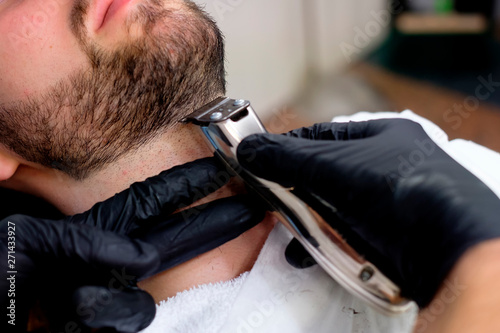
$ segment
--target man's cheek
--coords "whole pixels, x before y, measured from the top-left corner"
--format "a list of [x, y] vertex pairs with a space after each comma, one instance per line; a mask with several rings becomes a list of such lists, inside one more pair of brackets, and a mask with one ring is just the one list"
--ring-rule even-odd
[[20, 9], [18, 14], [13, 17], [8, 27], [7, 36], [9, 42], [14, 51], [27, 46], [34, 46], [39, 50], [45, 47], [53, 29], [57, 24], [57, 20], [62, 21], [65, 17], [64, 13], [70, 10], [71, 0], [35, 0], [31, 2], [29, 10], [24, 10], [26, 7]]
[[37, 6], [36, 7], [38, 11], [42, 11], [48, 15], [54, 17], [65, 8], [71, 7], [73, 1], [75, 0], [33, 0], [35, 1]]
[[37, 15], [20, 15], [2, 24], [0, 30], [4, 33], [0, 38], [0, 74], [6, 80], [2, 80], [0, 95], [1, 102], [9, 102], [30, 94], [31, 86], [30, 82], [42, 72], [50, 52], [47, 52], [54, 44], [54, 34], [45, 17]]
[[43, 49], [48, 39], [47, 34], [48, 33], [47, 28], [49, 24], [49, 17], [43, 12], [38, 12], [32, 15], [22, 15], [12, 20], [10, 27], [7, 32], [7, 38], [10, 45], [9, 50], [16, 53], [20, 51], [25, 51], [25, 47], [35, 47], [38, 49]]

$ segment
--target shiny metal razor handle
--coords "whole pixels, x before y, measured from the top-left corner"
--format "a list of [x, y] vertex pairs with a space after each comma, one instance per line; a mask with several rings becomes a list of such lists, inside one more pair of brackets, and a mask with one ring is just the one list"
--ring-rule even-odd
[[[252, 134], [263, 133], [268, 133], [247, 100], [237, 100], [221, 97], [206, 105], [183, 120], [198, 125], [217, 156], [254, 191], [258, 194], [275, 210], [274, 214], [291, 232], [323, 269], [335, 280], [347, 290], [383, 313], [392, 315], [406, 312], [413, 304], [400, 296], [400, 288], [389, 279], [374, 266], [360, 255], [318, 214], [288, 189], [278, 184], [256, 177], [241, 167], [236, 154], [238, 144], [246, 137]], [[247, 158], [253, 158], [250, 151]]]

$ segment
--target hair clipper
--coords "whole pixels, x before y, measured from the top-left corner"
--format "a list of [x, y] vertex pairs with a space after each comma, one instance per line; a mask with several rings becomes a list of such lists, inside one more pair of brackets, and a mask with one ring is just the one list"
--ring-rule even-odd
[[405, 312], [412, 306], [412, 302], [400, 296], [400, 288], [383, 274], [371, 263], [366, 260], [344, 240], [340, 234], [335, 230], [318, 214], [288, 189], [276, 183], [259, 178], [247, 171], [239, 164], [236, 152], [239, 143], [246, 137], [252, 134], [267, 132], [248, 101], [244, 100], [235, 100], [224, 97], [220, 97], [199, 109], [188, 116], [182, 121], [196, 124], [204, 134], [208, 143], [214, 150], [216, 155], [236, 174], [241, 177], [247, 186], [262, 197], [275, 211], [273, 212], [323, 269], [335, 280], [347, 290], [364, 301], [383, 313], [391, 315]]

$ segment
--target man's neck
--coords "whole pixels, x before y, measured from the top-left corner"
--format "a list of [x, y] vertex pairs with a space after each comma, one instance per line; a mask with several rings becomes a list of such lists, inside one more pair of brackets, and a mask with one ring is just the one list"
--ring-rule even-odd
[[[104, 200], [129, 187], [132, 183], [146, 179], [174, 166], [212, 155], [198, 131], [190, 125], [180, 125], [160, 138], [149, 143], [84, 181], [75, 181], [56, 170], [25, 166], [20, 167], [17, 173], [5, 185], [12, 188], [37, 195], [47, 200], [68, 215], [84, 212], [98, 202]], [[236, 277], [251, 268], [267, 236], [274, 224], [272, 218], [266, 218], [263, 222], [236, 239], [181, 265], [143, 281], [141, 286], [152, 294], [155, 300], [159, 301], [175, 295], [176, 293], [201, 284], [226, 280]], [[236, 194], [232, 188], [224, 187], [204, 200], [208, 201]]]

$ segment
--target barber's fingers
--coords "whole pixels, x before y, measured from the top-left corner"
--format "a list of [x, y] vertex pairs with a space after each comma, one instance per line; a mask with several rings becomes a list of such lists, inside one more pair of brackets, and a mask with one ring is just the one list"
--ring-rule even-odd
[[287, 136], [314, 140], [330, 140], [341, 141], [353, 139], [357, 139], [365, 137], [366, 128], [370, 125], [366, 122], [350, 122], [348, 123], [321, 123], [308, 127], [299, 128], [286, 133]]
[[291, 132], [288, 136], [271, 134], [255, 134], [244, 139], [238, 147], [238, 160], [243, 167], [257, 176], [279, 183], [286, 187], [299, 187], [306, 190], [311, 190], [317, 194], [325, 191], [331, 193], [336, 191], [343, 195], [352, 186], [364, 186], [381, 180], [381, 176], [399, 165], [398, 156], [415, 149], [414, 137], [425, 138], [425, 133], [419, 124], [405, 119], [383, 119], [366, 122], [356, 123], [343, 123], [321, 124], [308, 129], [301, 129]]
[[79, 288], [74, 292], [72, 301], [76, 317], [78, 321], [87, 327], [96, 329], [103, 328], [111, 328], [120, 333], [135, 333], [147, 327], [153, 321], [156, 312], [156, 308], [154, 300], [148, 293], [137, 288], [110, 289], [105, 287], [95, 286], [85, 286]]
[[177, 265], [215, 248], [235, 238], [256, 225], [264, 219], [266, 209], [266, 205], [258, 199], [250, 195], [241, 195], [234, 197], [221, 199], [183, 211], [172, 216], [159, 217], [149, 222], [151, 226], [138, 229], [130, 236], [135, 237], [156, 247], [161, 257], [161, 264], [160, 271]]
[[369, 138], [383, 133], [397, 126], [401, 126], [401, 123], [412, 122], [405, 119], [380, 119], [378, 120], [356, 122], [326, 123], [316, 124], [310, 127], [299, 128], [286, 133], [287, 136], [314, 140], [324, 140], [345, 141]]
[[[359, 141], [371, 135], [375, 135], [388, 125], [385, 120], [373, 122], [327, 123], [317, 124], [311, 127], [297, 129], [284, 135], [268, 134], [256, 134], [248, 136], [238, 145], [238, 161], [243, 167], [257, 176], [276, 182], [286, 187], [297, 187], [310, 188], [319, 185], [323, 186], [329, 175], [345, 168], [342, 162], [351, 157], [353, 142]], [[314, 182], [319, 176], [323, 181]]]
[[247, 170], [259, 177], [276, 182], [286, 187], [303, 186], [313, 186], [317, 184], [310, 180], [320, 177], [324, 179], [319, 183], [324, 184], [325, 179], [331, 172], [335, 172], [335, 166], [331, 162], [334, 155], [340, 157], [349, 151], [348, 146], [345, 142], [329, 141], [318, 141], [272, 134], [264, 134], [260, 135], [252, 135], [241, 142], [237, 149], [239, 163]]
[[124, 234], [136, 228], [140, 221], [162, 214], [170, 214], [180, 208], [185, 207], [215, 191], [226, 184], [231, 177], [227, 172], [223, 171], [215, 158], [211, 157], [199, 160], [175, 167], [145, 181], [136, 183], [126, 190], [103, 202], [97, 204], [88, 212], [68, 218], [71, 223], [95, 225], [105, 230], [113, 231]]
[[[29, 279], [33, 271], [42, 267], [50, 267], [56, 270], [61, 270], [62, 274], [77, 274], [79, 273], [65, 268], [72, 267], [86, 273], [93, 270], [99, 271], [124, 270], [136, 279], [145, 278], [155, 273], [160, 262], [158, 254], [155, 248], [149, 244], [91, 226], [70, 224], [60, 221], [42, 220], [21, 215], [15, 215], [8, 218], [11, 225], [15, 225], [16, 247], [19, 275]], [[1, 221], [1, 232], [8, 234], [8, 224]], [[6, 244], [2, 246], [2, 250], [7, 248]]]

